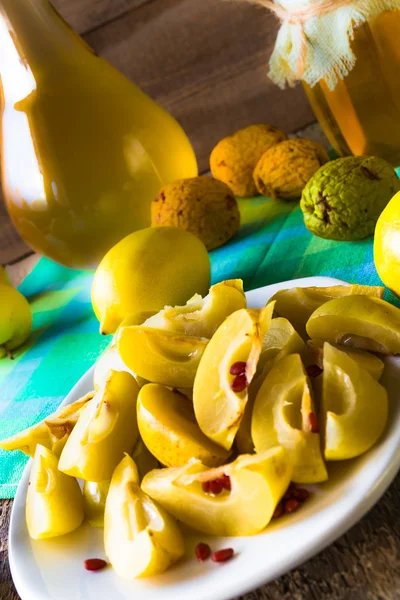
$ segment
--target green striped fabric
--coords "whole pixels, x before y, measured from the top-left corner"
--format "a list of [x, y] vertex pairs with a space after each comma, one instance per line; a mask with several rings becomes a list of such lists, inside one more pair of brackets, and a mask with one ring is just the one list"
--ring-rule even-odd
[[[34, 318], [33, 334], [28, 344], [17, 353], [14, 362], [7, 359], [0, 360], [0, 440], [41, 420], [58, 406], [72, 387], [109, 344], [110, 339], [100, 335], [90, 301], [92, 273], [67, 269], [42, 258], [28, 277], [24, 280], [19, 289], [30, 300]], [[240, 201], [242, 224], [239, 234], [226, 246], [211, 252], [213, 282], [241, 277], [247, 290], [289, 279], [315, 275], [332, 276], [351, 282], [373, 285], [381, 283], [374, 266], [372, 239], [350, 243], [331, 242], [312, 236], [305, 228], [298, 204], [278, 202], [266, 198], [259, 197]], [[19, 452], [7, 453], [0, 450], [0, 498], [10, 498], [14, 496], [18, 482], [27, 459]], [[387, 299], [394, 300], [388, 292]]]

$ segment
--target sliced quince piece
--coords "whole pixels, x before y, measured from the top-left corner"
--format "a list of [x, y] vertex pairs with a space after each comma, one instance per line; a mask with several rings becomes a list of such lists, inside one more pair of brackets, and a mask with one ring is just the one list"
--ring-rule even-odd
[[[348, 354], [351, 358], [357, 362], [359, 366], [369, 372], [374, 379], [379, 380], [382, 375], [384, 368], [384, 363], [379, 357], [366, 351], [352, 348], [338, 344], [331, 344], [340, 350]], [[310, 365], [315, 364], [322, 369], [323, 367], [323, 350], [324, 342], [321, 340], [316, 340], [312, 339], [307, 341], [306, 347], [307, 347], [306, 359], [305, 364]]]
[[127, 367], [120, 356], [116, 345], [112, 345], [111, 347], [104, 351], [95, 364], [94, 375], [94, 387], [96, 391], [103, 385], [110, 371], [110, 370], [119, 371], [125, 371], [131, 374], [136, 380], [140, 388], [148, 382], [137, 375]]
[[61, 440], [65, 435], [69, 435], [76, 424], [82, 411], [87, 404], [94, 396], [95, 392], [91, 391], [78, 400], [66, 406], [61, 408], [56, 412], [45, 419], [44, 421], [52, 435], [57, 439]]
[[145, 494], [139, 487], [137, 470], [132, 458], [126, 456], [116, 468], [113, 475], [106, 502], [104, 522], [104, 540], [106, 554], [118, 576], [127, 579], [150, 576], [163, 572], [184, 554], [184, 543], [182, 535], [176, 522], [168, 513]]
[[0, 441], [0, 448], [9, 451], [18, 450], [29, 456], [33, 457], [35, 453], [37, 444], [39, 444], [51, 450], [53, 444], [49, 430], [44, 421], [42, 421], [10, 437]]
[[223, 464], [229, 456], [229, 451], [225, 450], [210, 440], [200, 429], [196, 421], [192, 405], [185, 396], [158, 384], [148, 384], [141, 389], [138, 398], [138, 424], [141, 437], [149, 450], [162, 464], [169, 467], [185, 465], [193, 457], [209, 467], [214, 467]]
[[305, 335], [305, 326], [312, 313], [323, 304], [331, 299], [345, 296], [358, 295], [362, 295], [371, 296], [379, 298], [383, 297], [384, 288], [380, 286], [350, 285], [336, 285], [338, 286], [294, 288], [279, 291], [272, 297], [270, 301], [275, 301], [275, 313], [280, 316], [285, 317], [290, 321], [301, 335]]
[[261, 452], [279, 444], [286, 448], [293, 463], [293, 481], [297, 483], [317, 483], [327, 479], [327, 471], [322, 457], [319, 434], [312, 425], [316, 417], [307, 376], [304, 371], [300, 356], [293, 354], [285, 357], [275, 363], [258, 392], [255, 402], [252, 417], [251, 434], [257, 452]]
[[142, 480], [145, 475], [149, 472], [154, 469], [159, 468], [159, 463], [155, 456], [151, 453], [140, 437], [139, 437], [132, 453], [132, 457], [137, 467], [139, 475], [140, 481]]
[[91, 526], [94, 527], [100, 528], [104, 527], [104, 516], [106, 499], [110, 485], [110, 480], [107, 480], [99, 482], [93, 482], [85, 481], [83, 488], [84, 511], [87, 519]]
[[252, 453], [254, 450], [254, 444], [251, 435], [251, 422], [255, 399], [258, 392], [262, 384], [274, 363], [289, 354], [296, 353], [303, 354], [305, 351], [305, 343], [297, 332], [288, 320], [284, 318], [274, 318], [271, 322], [270, 327], [263, 341], [263, 347], [258, 364], [256, 374], [249, 387], [249, 398], [245, 408], [244, 415], [235, 439], [239, 453], [244, 454]]
[[117, 343], [118, 350], [123, 361], [131, 370], [146, 380], [171, 387], [192, 388], [196, 372], [201, 358], [208, 343], [207, 339], [188, 336], [142, 326], [130, 326], [120, 330]]
[[63, 535], [72, 531], [79, 527], [84, 517], [82, 494], [77, 480], [64, 474], [58, 470], [58, 459], [50, 450], [37, 443], [35, 454], [33, 459], [26, 502], [26, 518], [29, 535], [34, 539], [41, 539]]
[[[216, 469], [209, 470], [197, 460], [182, 467], [155, 470], [146, 475], [142, 483], [142, 489], [151, 497], [177, 518], [191, 527], [203, 532], [220, 536], [235, 536], [255, 534], [265, 528], [269, 522], [279, 501], [286, 490], [291, 479], [292, 465], [285, 450], [280, 446], [259, 454], [239, 456], [234, 462]], [[218, 480], [223, 475], [230, 477], [230, 491], [225, 489], [216, 496], [205, 491], [205, 482]]]
[[69, 435], [65, 434], [61, 439], [55, 439], [51, 449], [52, 453], [57, 457], [58, 461], [59, 459], [68, 439]]
[[350, 296], [334, 299], [324, 304], [313, 313], [307, 323], [307, 332], [310, 337], [363, 350], [368, 350], [384, 354], [400, 354], [400, 309], [379, 298], [364, 296]]
[[91, 392], [72, 404], [60, 408], [53, 414], [36, 424], [10, 437], [0, 441], [0, 448], [10, 451], [15, 450], [19, 450], [25, 454], [32, 457], [34, 456], [37, 444], [40, 444], [51, 450], [56, 441], [62, 438], [70, 433], [77, 421], [80, 413], [82, 409], [93, 396], [95, 392]]
[[[270, 325], [273, 311], [273, 303], [260, 310], [242, 309], [230, 315], [218, 329], [210, 341], [203, 355], [195, 378], [193, 400], [196, 418], [201, 430], [212, 440], [226, 449], [230, 449], [240, 425], [248, 398], [248, 386], [254, 377], [262, 348], [262, 343]], [[244, 371], [236, 373], [238, 365], [243, 365]]]
[[340, 460], [352, 458], [363, 453], [373, 446], [381, 435], [386, 425], [388, 413], [388, 402], [386, 390], [374, 378], [346, 353], [325, 342], [324, 347], [324, 369], [322, 377], [322, 398], [321, 425], [323, 433], [326, 460]]
[[104, 385], [95, 395], [81, 414], [75, 427], [69, 437], [60, 458], [59, 469], [68, 474], [89, 481], [103, 481], [111, 478], [114, 469], [125, 452], [131, 453], [138, 438], [138, 430], [136, 412], [137, 397], [139, 392], [139, 388], [134, 378], [127, 372], [110, 371]]
[[246, 307], [246, 298], [243, 289], [243, 281], [238, 279], [221, 282], [210, 287], [209, 294], [203, 298], [197, 295], [190, 299], [185, 306], [175, 307], [166, 307], [154, 316], [149, 318], [143, 325], [157, 328], [181, 334], [197, 337], [211, 338], [217, 329], [226, 318], [235, 311]]

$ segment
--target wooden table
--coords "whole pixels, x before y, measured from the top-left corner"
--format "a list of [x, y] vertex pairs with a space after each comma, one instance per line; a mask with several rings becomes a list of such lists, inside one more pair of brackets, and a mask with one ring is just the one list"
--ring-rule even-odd
[[[271, 583], [245, 596], [246, 600], [400, 600], [400, 479], [399, 475], [380, 502], [354, 527], [334, 544], [301, 567]], [[8, 525], [12, 504], [11, 500], [0, 500], [0, 600], [17, 600], [19, 597], [15, 590], [10, 574], [7, 556]], [[37, 255], [33, 255], [7, 268], [13, 283], [17, 284], [31, 269], [38, 259]], [[265, 560], [273, 560], [272, 556]]]

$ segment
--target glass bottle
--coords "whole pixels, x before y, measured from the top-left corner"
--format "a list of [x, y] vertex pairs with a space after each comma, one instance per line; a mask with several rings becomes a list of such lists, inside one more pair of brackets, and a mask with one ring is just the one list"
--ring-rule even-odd
[[2, 183], [5, 202], [14, 225], [22, 237], [32, 248], [65, 265], [72, 267], [94, 267], [113, 244], [133, 231], [150, 225], [150, 203], [164, 184], [180, 178], [197, 176], [197, 166], [194, 152], [183, 130], [173, 118], [104, 60], [98, 57], [68, 26], [47, 0], [0, 0], [0, 45], [1, 141]]
[[400, 10], [387, 12], [369, 20], [357, 29], [352, 45], [357, 61], [353, 69], [345, 79], [339, 81], [334, 90], [330, 91], [322, 79], [313, 89], [305, 83], [304, 87], [314, 112], [328, 139], [339, 155], [374, 155], [384, 158], [396, 166], [400, 166], [400, 46], [399, 42], [400, 30]]

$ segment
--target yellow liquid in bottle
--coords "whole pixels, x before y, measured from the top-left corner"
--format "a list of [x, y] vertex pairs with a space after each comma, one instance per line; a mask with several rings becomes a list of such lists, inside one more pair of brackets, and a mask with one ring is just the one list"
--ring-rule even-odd
[[105, 61], [96, 56], [62, 20], [46, 0], [5, 0], [0, 15], [0, 69], [2, 96], [2, 182], [7, 208], [20, 235], [36, 250], [69, 267], [95, 267], [108, 249], [131, 232], [150, 225], [150, 203], [164, 184], [180, 178], [197, 176], [197, 166], [194, 152], [183, 130], [174, 119]]
[[357, 155], [374, 155], [384, 158], [396, 166], [400, 166], [400, 46], [399, 42], [400, 32], [400, 11], [390, 11], [370, 20], [358, 28], [352, 45], [357, 61], [354, 68], [344, 80], [340, 80], [331, 92], [323, 80], [312, 89], [305, 83], [304, 87], [314, 112], [331, 144], [341, 156], [352, 154]]

